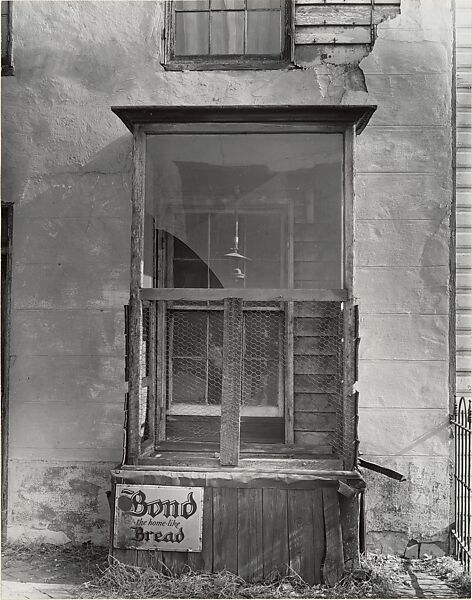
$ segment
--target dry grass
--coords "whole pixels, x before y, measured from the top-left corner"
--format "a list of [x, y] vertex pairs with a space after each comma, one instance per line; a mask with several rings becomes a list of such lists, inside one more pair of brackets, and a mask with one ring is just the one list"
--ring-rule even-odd
[[397, 562], [399, 572], [402, 566], [399, 558], [395, 563], [393, 557], [370, 557], [363, 562], [362, 569], [347, 576], [335, 586], [330, 588], [322, 585], [309, 586], [296, 574], [270, 581], [250, 583], [229, 572], [209, 573], [196, 573], [186, 569], [180, 576], [159, 573], [153, 570], [130, 566], [114, 561], [95, 579], [81, 586], [81, 598], [263, 598], [395, 598], [394, 585], [397, 578]]
[[5, 573], [14, 572], [19, 569], [29, 581], [45, 583], [56, 583], [81, 584], [85, 581], [98, 575], [107, 565], [108, 550], [103, 547], [93, 545], [87, 542], [82, 544], [68, 544], [61, 546], [43, 543], [22, 544], [14, 543], [2, 544], [2, 568]]

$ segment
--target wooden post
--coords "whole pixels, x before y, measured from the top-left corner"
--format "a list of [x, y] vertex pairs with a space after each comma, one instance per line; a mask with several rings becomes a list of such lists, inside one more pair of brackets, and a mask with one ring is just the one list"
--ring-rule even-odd
[[242, 360], [243, 302], [241, 298], [226, 298], [224, 302], [223, 360], [222, 387], [221, 415], [220, 460], [222, 465], [234, 466], [238, 464], [239, 458], [240, 434], [240, 407], [242, 392]]
[[350, 470], [355, 467], [356, 459], [355, 453], [356, 449], [356, 439], [357, 435], [356, 426], [356, 400], [353, 387], [355, 382], [356, 358], [356, 308], [351, 300], [344, 303], [344, 314], [343, 335], [344, 339], [343, 358], [343, 437], [342, 442], [344, 465], [344, 470]]
[[360, 562], [359, 541], [359, 521], [360, 517], [359, 494], [355, 493], [352, 497], [348, 497], [338, 494], [340, 506], [340, 514], [342, 530], [342, 539], [344, 555], [344, 568], [345, 572], [351, 572], [359, 568]]
[[129, 312], [129, 366], [127, 431], [126, 464], [136, 464], [141, 448], [139, 414], [139, 408], [141, 392], [142, 368], [142, 338], [143, 324], [142, 303], [140, 297], [140, 290], [143, 280], [144, 242], [144, 204], [145, 134], [138, 125], [134, 131], [133, 150], [132, 215], [131, 228], [131, 274]]

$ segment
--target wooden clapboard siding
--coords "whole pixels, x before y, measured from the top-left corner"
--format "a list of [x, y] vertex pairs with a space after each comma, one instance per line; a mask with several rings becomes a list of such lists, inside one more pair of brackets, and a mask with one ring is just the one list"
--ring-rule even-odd
[[369, 0], [296, 0], [294, 17], [295, 31], [295, 45], [312, 45], [339, 44], [358, 45], [373, 44], [375, 35], [375, 26], [386, 19], [395, 17], [400, 12], [400, 0], [378, 0], [374, 3]]
[[294, 442], [315, 446], [321, 444], [333, 444], [337, 421], [341, 410], [339, 393], [341, 380], [339, 355], [340, 349], [340, 335], [339, 331], [341, 315], [339, 304], [331, 303], [295, 303], [294, 311]]
[[471, 367], [472, 357], [472, 197], [471, 173], [472, 163], [472, 5], [469, 0], [457, 0], [456, 5], [456, 137], [457, 144], [456, 163], [456, 394], [470, 396], [472, 388], [472, 372]]

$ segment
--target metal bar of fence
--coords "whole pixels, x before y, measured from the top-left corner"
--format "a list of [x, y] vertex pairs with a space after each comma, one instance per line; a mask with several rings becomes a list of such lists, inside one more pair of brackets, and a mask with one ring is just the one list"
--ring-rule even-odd
[[471, 421], [471, 401], [462, 397], [456, 401], [453, 414], [450, 421], [454, 429], [454, 438], [455, 442], [454, 453], [455, 462], [454, 469], [454, 477], [455, 523], [451, 534], [454, 541], [454, 554], [467, 570], [470, 571], [470, 559], [471, 549], [470, 545], [471, 533], [470, 521], [471, 517], [471, 436], [472, 432]]

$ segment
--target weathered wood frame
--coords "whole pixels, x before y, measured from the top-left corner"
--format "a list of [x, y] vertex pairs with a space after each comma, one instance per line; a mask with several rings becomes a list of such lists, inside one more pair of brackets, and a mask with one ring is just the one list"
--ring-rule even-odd
[[6, 230], [6, 246], [2, 248], [2, 287], [1, 310], [1, 354], [2, 366], [1, 399], [1, 448], [2, 452], [1, 473], [1, 532], [2, 542], [6, 542], [8, 507], [8, 480], [9, 446], [9, 397], [10, 379], [9, 375], [10, 363], [11, 288], [12, 278], [12, 256], [11, 252], [13, 229], [13, 203], [2, 203], [2, 217], [5, 221], [4, 225]]
[[289, 65], [293, 54], [293, 26], [294, 0], [281, 0], [282, 20], [281, 37], [283, 43], [280, 56], [250, 55], [212, 55], [174, 56], [175, 36], [175, 15], [174, 0], [166, 0], [165, 7], [165, 25], [164, 60], [163, 65], [166, 70], [215, 70], [236, 69], [240, 70], [249, 69], [284, 69]]
[[7, 16], [7, 28], [6, 51], [4, 56], [2, 53], [2, 67], [1, 76], [10, 76], [14, 75], [13, 58], [12, 31], [12, 25], [13, 21], [12, 14], [13, 12], [12, 7], [13, 3], [11, 0], [6, 2], [7, 10], [6, 14]]
[[[353, 333], [353, 288], [354, 142], [355, 134], [363, 130], [376, 107], [361, 107], [344, 106], [334, 107], [293, 107], [226, 107], [219, 109], [211, 107], [142, 107], [112, 108], [133, 133], [133, 170], [131, 248], [131, 273], [129, 319], [130, 353], [126, 459], [126, 464], [137, 464], [142, 451], [139, 433], [139, 405], [142, 382], [141, 340], [143, 327], [142, 314], [142, 299], [155, 300], [161, 308], [166, 300], [224, 300], [227, 308], [233, 303], [244, 299], [285, 302], [327, 300], [347, 301], [344, 324], [344, 345], [345, 367], [343, 389], [343, 446], [349, 453], [343, 453], [345, 468], [352, 468], [355, 464], [355, 433], [350, 425], [355, 422], [352, 365], [355, 360], [356, 341]], [[337, 132], [344, 134], [343, 216], [344, 288], [339, 290], [278, 289], [274, 290], [208, 289], [143, 289], [145, 176], [146, 135], [159, 132], [208, 132], [209, 123], [219, 122], [218, 131], [281, 131]], [[238, 450], [227, 450], [227, 464], [237, 464]], [[157, 322], [162, 324], [162, 312], [158, 307]], [[162, 375], [157, 381], [157, 386], [162, 385]]]

